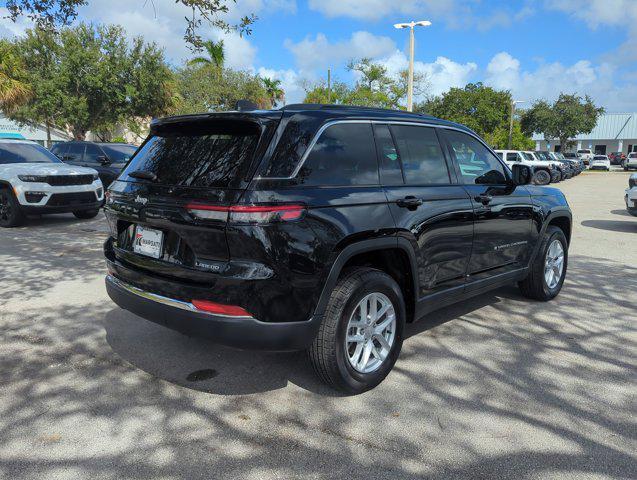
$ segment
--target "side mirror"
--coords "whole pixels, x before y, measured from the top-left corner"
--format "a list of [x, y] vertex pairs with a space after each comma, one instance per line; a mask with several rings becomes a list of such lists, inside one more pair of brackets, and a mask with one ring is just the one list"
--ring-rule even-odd
[[510, 168], [512, 168], [513, 176], [512, 180], [515, 185], [526, 185], [530, 183], [533, 175], [532, 171], [530, 167], [526, 165], [515, 164]]
[[100, 156], [98, 157], [97, 158], [98, 162], [103, 165], [108, 165], [111, 163], [107, 156]]

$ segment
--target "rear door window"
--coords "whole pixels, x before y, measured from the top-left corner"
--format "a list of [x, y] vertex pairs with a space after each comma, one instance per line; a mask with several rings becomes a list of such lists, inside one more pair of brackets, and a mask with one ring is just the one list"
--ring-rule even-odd
[[68, 149], [63, 156], [63, 160], [69, 162], [78, 163], [82, 161], [83, 156], [85, 148], [85, 144], [81, 143], [70, 143]]
[[378, 124], [374, 124], [374, 134], [380, 163], [382, 183], [386, 185], [402, 185], [404, 182], [400, 158], [393, 139], [388, 125]]
[[464, 183], [466, 184], [491, 185], [497, 185], [506, 183], [506, 177], [504, 167], [497, 157], [490, 152], [482, 143], [472, 136], [455, 130], [447, 130], [445, 133], [455, 157]]
[[417, 185], [450, 184], [450, 178], [446, 162], [434, 128], [406, 125], [391, 125], [403, 169], [406, 184]]
[[513, 153], [509, 152], [511, 153], [507, 153], [506, 160], [510, 162], [513, 162], [520, 161], [520, 158], [519, 158], [517, 153]]
[[375, 185], [379, 184], [378, 166], [371, 123], [341, 123], [329, 126], [322, 133], [310, 151], [298, 175], [300, 182], [306, 185], [327, 186], [364, 185]]
[[91, 144], [87, 144], [84, 158], [84, 162], [89, 165], [94, 166], [100, 165], [99, 158], [104, 156], [103, 152], [95, 145]]
[[[124, 172], [124, 176], [138, 170], [154, 173], [157, 177], [157, 184], [197, 187], [238, 188], [249, 171], [260, 133], [258, 126], [250, 122], [225, 122], [212, 125], [204, 124], [160, 127], [146, 141], [128, 165]], [[129, 181], [136, 181], [133, 177], [128, 177]]]

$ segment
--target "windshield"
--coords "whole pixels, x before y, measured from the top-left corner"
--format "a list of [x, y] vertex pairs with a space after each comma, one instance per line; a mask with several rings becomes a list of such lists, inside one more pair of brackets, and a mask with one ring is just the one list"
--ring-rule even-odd
[[130, 173], [140, 170], [155, 174], [159, 184], [198, 187], [222, 187], [237, 188], [248, 172], [259, 135], [258, 127], [253, 123], [241, 122], [213, 126], [199, 125], [189, 125], [181, 127], [166, 127], [150, 136], [126, 168], [121, 179], [136, 181], [133, 177], [124, 178]]
[[551, 159], [549, 155], [546, 152], [536, 151], [535, 154], [539, 159], [544, 160], [549, 160]]
[[128, 162], [138, 148], [132, 145], [122, 144], [100, 144], [100, 145], [112, 163], [124, 163]]
[[0, 164], [31, 163], [62, 163], [57, 157], [39, 144], [31, 143], [17, 143], [4, 142], [0, 144]]
[[523, 155], [526, 160], [531, 160], [531, 161], [535, 160], [534, 156], [530, 153], [526, 152], [522, 152]]

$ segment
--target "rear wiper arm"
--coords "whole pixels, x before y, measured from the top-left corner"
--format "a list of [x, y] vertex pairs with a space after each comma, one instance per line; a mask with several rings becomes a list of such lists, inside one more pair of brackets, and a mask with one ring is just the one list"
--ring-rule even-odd
[[146, 180], [153, 182], [157, 181], [157, 175], [152, 172], [141, 170], [137, 170], [128, 174], [129, 177]]

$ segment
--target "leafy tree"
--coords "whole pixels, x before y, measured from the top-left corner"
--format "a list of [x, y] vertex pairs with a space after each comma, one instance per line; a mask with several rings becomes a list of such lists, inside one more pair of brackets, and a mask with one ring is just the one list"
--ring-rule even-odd
[[266, 91], [272, 107], [276, 106], [279, 102], [283, 101], [285, 97], [285, 93], [281, 86], [281, 80], [277, 79], [263, 78], [262, 79], [263, 84]]
[[[407, 94], [407, 87], [408, 71], [401, 71], [396, 78], [388, 74], [386, 67], [367, 58], [356, 61], [349, 61], [348, 70], [356, 72], [358, 76], [356, 83], [351, 87], [341, 82], [335, 82], [332, 87], [330, 98], [331, 103], [397, 109], [404, 108], [402, 104]], [[305, 86], [306, 94], [305, 103], [328, 103], [328, 91], [324, 83]], [[429, 84], [425, 75], [421, 74], [414, 74], [414, 89], [415, 95], [420, 95], [427, 90]]]
[[[251, 34], [251, 26], [256, 20], [256, 16], [252, 14], [241, 18], [237, 24], [230, 24], [225, 18], [229, 11], [229, 5], [234, 5], [237, 0], [175, 0], [175, 3], [181, 4], [190, 11], [190, 15], [183, 17], [186, 23], [184, 39], [196, 49], [201, 49], [203, 42], [198, 33], [203, 24], [221, 29], [227, 32], [232, 30], [247, 34]], [[14, 21], [21, 17], [26, 17], [35, 21], [39, 28], [51, 29], [56, 27], [69, 25], [77, 16], [78, 8], [92, 4], [90, 0], [7, 0], [5, 5], [9, 13], [9, 18]], [[140, 4], [144, 4], [142, 0], [138, 0]]]
[[590, 133], [596, 125], [599, 115], [604, 114], [604, 109], [596, 106], [588, 95], [583, 98], [579, 96], [561, 93], [557, 100], [552, 104], [542, 100], [535, 102], [532, 107], [523, 114], [521, 120], [522, 131], [526, 134], [541, 133], [548, 139], [559, 139], [561, 146], [568, 146], [569, 140], [583, 133]]
[[[514, 120], [512, 135], [512, 149], [517, 150], [533, 150], [535, 146], [535, 142], [528, 136], [522, 132], [519, 120]], [[500, 126], [493, 131], [484, 135], [484, 139], [495, 149], [508, 149], [508, 143], [509, 125], [505, 126]]]
[[352, 89], [346, 84], [342, 82], [336, 81], [331, 84], [331, 88], [329, 94], [326, 82], [321, 82], [313, 84], [305, 81], [303, 87], [306, 92], [304, 103], [328, 104], [347, 104]]
[[175, 103], [175, 92], [172, 74], [165, 63], [162, 51], [153, 44], [144, 44], [141, 38], [134, 39], [129, 47], [122, 28], [113, 26], [98, 26], [81, 24], [76, 27], [64, 29], [57, 33], [48, 30], [36, 29], [27, 31], [25, 37], [16, 41], [16, 48], [25, 66], [26, 77], [34, 92], [30, 100], [9, 115], [16, 120], [25, 123], [44, 123], [49, 127], [53, 124], [71, 131], [75, 139], [83, 139], [87, 131], [103, 132], [113, 128], [117, 123], [161, 115], [169, 111]]
[[14, 46], [9, 42], [4, 40], [0, 40], [0, 109], [6, 112], [11, 112], [31, 98], [32, 92], [31, 86], [27, 84], [25, 78], [26, 74], [23, 63], [18, 54]]
[[210, 75], [210, 70], [204, 66], [185, 65], [185, 67], [177, 71], [177, 89], [180, 99], [175, 113], [182, 114], [229, 110], [234, 109], [238, 100], [250, 100], [262, 108], [268, 108], [270, 104], [270, 97], [261, 78], [249, 72], [235, 70], [228, 68], [221, 69], [218, 75]]
[[223, 68], [225, 60], [224, 43], [222, 39], [216, 42], [209, 40], [203, 42], [202, 46], [208, 55], [208, 57], [202, 56], [197, 56], [189, 61], [189, 65], [203, 65], [219, 69]]
[[504, 129], [508, 133], [510, 115], [511, 95], [509, 91], [498, 91], [479, 83], [469, 83], [463, 88], [452, 88], [447, 92], [439, 96], [432, 98], [425, 102], [415, 105], [414, 110], [432, 115], [436, 117], [452, 121], [466, 125], [482, 136], [492, 135], [499, 129]]

